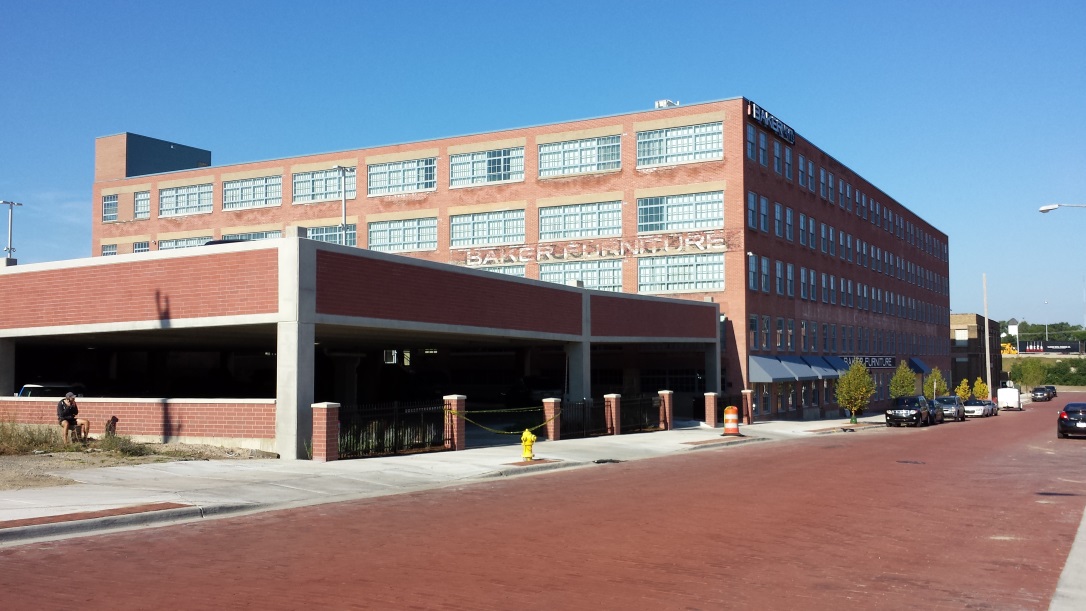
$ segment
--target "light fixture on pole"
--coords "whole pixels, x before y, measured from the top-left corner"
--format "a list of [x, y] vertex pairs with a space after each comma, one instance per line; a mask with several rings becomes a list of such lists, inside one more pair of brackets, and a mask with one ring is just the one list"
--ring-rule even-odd
[[7, 265], [13, 264], [15, 261], [12, 256], [16, 249], [12, 245], [13, 210], [17, 206], [21, 206], [24, 204], [12, 201], [0, 201], [0, 205], [6, 205], [9, 207], [8, 216], [7, 246], [5, 249], [6, 255], [5, 259]]
[[1086, 208], [1086, 204], [1050, 204], [1039, 207], [1039, 212], [1043, 213], [1047, 213], [1055, 210], [1059, 208], [1068, 207], [1082, 208]]
[[347, 218], [346, 215], [346, 187], [345, 183], [348, 173], [353, 173], [355, 168], [337, 165], [330, 169], [337, 171], [339, 175], [339, 182], [341, 198], [341, 213], [340, 236], [340, 244], [346, 245]]

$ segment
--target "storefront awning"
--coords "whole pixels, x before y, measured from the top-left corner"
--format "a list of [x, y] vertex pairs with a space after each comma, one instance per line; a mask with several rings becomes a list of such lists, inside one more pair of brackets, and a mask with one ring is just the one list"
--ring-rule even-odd
[[748, 376], [750, 382], [755, 383], [792, 382], [796, 381], [797, 377], [782, 363], [777, 359], [772, 357], [754, 356], [749, 356], [749, 365]]
[[816, 380], [820, 377], [801, 357], [795, 356], [779, 356], [778, 358], [786, 368], [790, 370], [795, 376], [797, 380], [802, 381]]
[[843, 374], [850, 369], [850, 365], [841, 358], [836, 356], [824, 356], [823, 358], [829, 365], [831, 367], [838, 371], [839, 374]]
[[931, 368], [918, 358], [913, 357], [909, 359], [908, 364], [910, 368], [913, 372], [922, 374], [926, 375], [931, 373]]
[[812, 369], [820, 379], [835, 379], [839, 377], [839, 372], [820, 357], [812, 356], [801, 357]]

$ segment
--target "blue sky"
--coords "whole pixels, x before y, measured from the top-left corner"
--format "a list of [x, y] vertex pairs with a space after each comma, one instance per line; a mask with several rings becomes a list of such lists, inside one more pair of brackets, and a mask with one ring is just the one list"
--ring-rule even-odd
[[669, 0], [511, 2], [483, 0], [394, 2], [54, 1], [0, 0], [0, 199], [23, 202], [14, 219], [15, 256], [24, 263], [89, 256], [94, 138], [127, 131], [211, 150], [215, 166], [571, 120], [646, 109], [663, 97], [689, 104], [746, 95], [950, 236], [952, 311], [983, 312], [982, 274], [987, 273], [989, 313], [993, 319], [1086, 323], [1085, 209], [1062, 209], [1042, 216], [1037, 207], [1050, 203], [1086, 203], [1086, 2], [1070, 1], [708, 2]]

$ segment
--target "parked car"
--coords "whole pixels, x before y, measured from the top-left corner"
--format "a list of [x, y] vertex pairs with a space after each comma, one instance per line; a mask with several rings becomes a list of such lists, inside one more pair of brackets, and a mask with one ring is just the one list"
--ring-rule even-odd
[[1055, 398], [1057, 397], [1057, 393], [1056, 386], [1052, 385], [1045, 385], [1044, 388], [1048, 389], [1050, 398]]
[[966, 418], [964, 403], [961, 398], [955, 395], [936, 397], [935, 404], [942, 410], [944, 417], [958, 421], [964, 421]]
[[80, 398], [85, 394], [85, 387], [81, 384], [72, 384], [61, 382], [47, 382], [40, 384], [24, 384], [14, 396], [19, 397], [63, 397], [70, 391]]
[[895, 398], [885, 413], [887, 427], [908, 424], [918, 427], [926, 425], [932, 422], [931, 406], [924, 396], [905, 396]]
[[1022, 411], [1021, 393], [1018, 388], [1010, 387], [1006, 387], [997, 389], [997, 407], [1003, 410], [1015, 410]]
[[1033, 401], [1048, 401], [1052, 399], [1047, 388], [1038, 386], [1032, 389], [1031, 393], [1031, 397]]
[[929, 422], [931, 424], [941, 424], [945, 422], [945, 417], [943, 411], [932, 401], [925, 398], [928, 402], [930, 415]]
[[1070, 402], [1059, 413], [1057, 421], [1057, 430], [1058, 438], [1066, 438], [1071, 435], [1086, 435], [1086, 403], [1078, 402]]
[[977, 399], [971, 399], [964, 402], [965, 413], [967, 417], [987, 417], [992, 415], [990, 402]]
[[985, 400], [983, 401], [989, 405], [990, 411], [992, 416], [998, 416], [1000, 412], [998, 405], [994, 402], [990, 400]]

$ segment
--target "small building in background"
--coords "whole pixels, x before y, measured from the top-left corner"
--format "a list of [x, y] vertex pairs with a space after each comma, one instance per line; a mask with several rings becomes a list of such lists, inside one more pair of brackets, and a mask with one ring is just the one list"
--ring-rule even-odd
[[947, 380], [952, 389], [965, 377], [972, 385], [978, 377], [994, 388], [1000, 386], [1004, 374], [1002, 370], [1001, 335], [1001, 327], [999, 321], [988, 319], [988, 329], [990, 360], [990, 378], [985, 374], [986, 357], [985, 334], [985, 317], [975, 313], [951, 313], [950, 318], [951, 350], [951, 370]]

